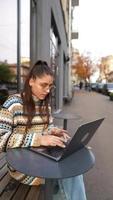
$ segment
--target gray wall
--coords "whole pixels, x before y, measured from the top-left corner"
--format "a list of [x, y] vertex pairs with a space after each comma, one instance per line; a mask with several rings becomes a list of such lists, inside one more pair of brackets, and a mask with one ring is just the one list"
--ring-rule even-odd
[[58, 62], [58, 72], [59, 76], [57, 78], [57, 85], [58, 89], [56, 95], [58, 96], [56, 97], [57, 103], [57, 109], [62, 109], [63, 103], [63, 83], [64, 83], [63, 79], [65, 76], [63, 72], [64, 55], [67, 56], [67, 42], [65, 30], [64, 25], [63, 16], [61, 7], [60, 0], [37, 0], [35, 6], [32, 1], [31, 8], [31, 36], [30, 40], [31, 50], [31, 63], [33, 63], [37, 60], [39, 59], [46, 60], [50, 65], [50, 37], [51, 19], [52, 15], [53, 15], [55, 23], [55, 31], [57, 32], [59, 39], [60, 43], [59, 48], [59, 54], [57, 62]]

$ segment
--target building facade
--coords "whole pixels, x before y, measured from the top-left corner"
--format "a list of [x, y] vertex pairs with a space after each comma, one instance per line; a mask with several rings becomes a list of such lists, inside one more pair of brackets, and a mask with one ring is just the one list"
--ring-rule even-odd
[[100, 72], [99, 81], [102, 82], [113, 82], [113, 56], [111, 55], [104, 57], [101, 58], [100, 67]]
[[67, 89], [66, 85], [68, 81], [67, 60], [66, 60], [68, 56], [68, 34], [66, 30], [65, 19], [66, 12], [64, 15], [64, 13], [62, 1], [58, 0], [57, 1], [49, 0], [32, 0], [31, 3], [31, 24], [30, 31], [31, 29], [30, 38], [30, 51], [31, 63], [34, 63], [36, 60], [41, 59], [47, 61], [48, 63], [52, 68], [54, 72], [55, 78], [55, 83], [56, 87], [54, 91], [53, 90], [52, 101], [52, 105], [55, 111], [56, 110], [61, 110], [63, 105], [63, 98], [65, 94]]

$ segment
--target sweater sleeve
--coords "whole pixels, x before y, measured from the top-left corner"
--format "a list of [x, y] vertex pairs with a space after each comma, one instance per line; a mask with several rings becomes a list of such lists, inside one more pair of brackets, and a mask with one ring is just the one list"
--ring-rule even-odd
[[0, 152], [3, 151], [7, 150], [6, 149], [6, 146], [8, 142], [9, 137], [11, 136], [12, 130], [12, 126], [13, 122], [12, 115], [7, 109], [3, 108], [1, 108], [0, 111]]
[[[40, 146], [40, 135], [35, 133], [22, 134], [21, 132], [19, 133], [18, 131], [18, 133], [13, 130], [14, 120], [13, 113], [13, 101], [16, 103], [14, 103], [17, 107], [18, 103], [18, 102], [15, 98], [15, 100], [9, 99], [11, 100], [7, 100], [4, 105], [0, 110], [0, 152], [5, 152], [7, 148], [27, 147], [34, 146]], [[17, 103], [15, 102], [17, 101]]]

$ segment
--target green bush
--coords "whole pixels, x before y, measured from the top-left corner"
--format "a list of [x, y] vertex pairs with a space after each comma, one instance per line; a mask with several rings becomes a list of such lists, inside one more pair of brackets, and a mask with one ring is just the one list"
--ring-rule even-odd
[[110, 100], [112, 100], [113, 102], [113, 93], [111, 93], [109, 94]]
[[10, 69], [7, 63], [1, 63], [0, 66], [0, 81], [3, 82], [11, 81], [14, 77], [14, 75], [12, 71]]

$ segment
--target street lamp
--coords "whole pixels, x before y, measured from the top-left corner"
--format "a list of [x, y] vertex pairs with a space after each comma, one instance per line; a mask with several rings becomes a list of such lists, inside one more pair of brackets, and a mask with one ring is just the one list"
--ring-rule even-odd
[[20, 6], [20, 1], [22, 0], [17, 0], [17, 92], [20, 92], [21, 85], [20, 72], [21, 63], [20, 62], [20, 52], [21, 44], [20, 46], [21, 40], [21, 29], [20, 22], [21, 18], [20, 20], [21, 16], [21, 13], [20, 15], [21, 11]]

